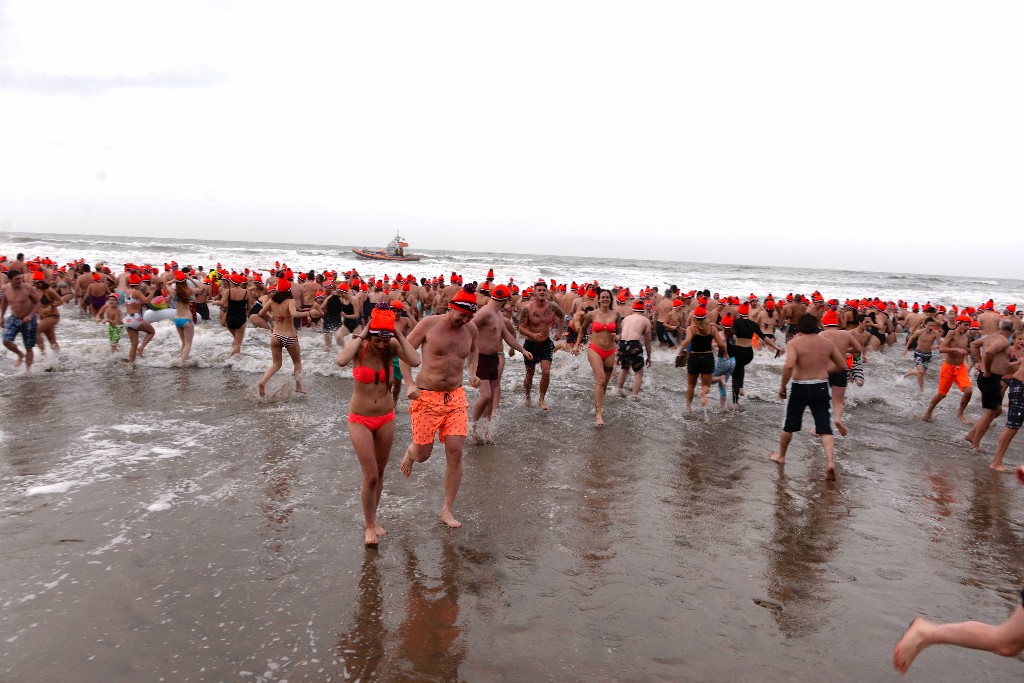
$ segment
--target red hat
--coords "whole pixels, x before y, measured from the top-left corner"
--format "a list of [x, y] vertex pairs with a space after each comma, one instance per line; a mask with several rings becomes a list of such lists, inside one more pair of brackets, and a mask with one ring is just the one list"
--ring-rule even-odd
[[493, 289], [491, 292], [491, 298], [497, 301], [504, 301], [509, 299], [511, 295], [510, 289], [506, 285], [498, 284]]
[[829, 310], [824, 312], [821, 319], [822, 326], [838, 326], [839, 321], [838, 314], [834, 311]]
[[405, 292], [411, 291], [411, 285], [407, 282], [402, 285], [402, 291]]
[[279, 278], [276, 283], [276, 287], [278, 292], [285, 292], [289, 291], [291, 287], [291, 283], [287, 279], [283, 278]]
[[184, 272], [179, 270], [175, 270], [173, 274], [174, 278], [176, 282], [184, 282], [187, 276]]
[[672, 303], [673, 308], [678, 308], [683, 306], [684, 305], [682, 300], [680, 299], [674, 299]]
[[774, 309], [776, 305], [774, 301], [775, 300], [769, 299], [767, 300], [766, 300], [764, 305], [765, 309], [770, 311]]
[[964, 322], [969, 323], [973, 322], [969, 315], [961, 314], [956, 317], [955, 322], [958, 323], [962, 323]]
[[1016, 308], [1015, 304], [1008, 304], [1005, 309], [1006, 311], [1010, 313], [1014, 313], [1016, 312]]
[[346, 291], [346, 292], [350, 290], [350, 285], [346, 282], [342, 282], [338, 284], [338, 289], [342, 291]]
[[723, 328], [731, 328], [734, 322], [733, 316], [726, 315], [721, 318], [720, 322]]
[[702, 306], [698, 306], [693, 313], [695, 318], [702, 319], [707, 316], [707, 309]]
[[637, 311], [644, 311], [645, 307], [643, 300], [637, 298], [632, 305], [632, 310]]
[[93, 274], [92, 272], [92, 279], [95, 281], [97, 281], [101, 279], [101, 277], [99, 273], [94, 272]]
[[475, 289], [472, 284], [465, 286], [457, 292], [449, 304], [449, 309], [469, 313], [475, 313], [478, 308], [476, 297], [474, 293]]
[[707, 302], [708, 301], [706, 297], [702, 296], [701, 295], [698, 299], [698, 305], [701, 306], [706, 306]]
[[404, 305], [402, 301], [398, 300], [392, 300], [389, 305], [394, 309], [400, 311], [404, 309]]
[[970, 325], [970, 329], [980, 329], [980, 322], [976, 320], [973, 320]]
[[488, 271], [487, 275], [487, 279], [494, 279], [494, 271], [492, 267]]
[[369, 327], [369, 334], [386, 335], [395, 334], [395, 314], [385, 302], [379, 302], [371, 312]]
[[129, 274], [129, 284], [133, 286], [138, 285], [142, 283], [142, 277], [135, 273]]
[[745, 304], [741, 304], [738, 308], [738, 314], [741, 316], [749, 316], [749, 305]]
[[44, 273], [40, 270], [35, 270], [32, 275], [32, 281], [45, 281], [45, 277]]

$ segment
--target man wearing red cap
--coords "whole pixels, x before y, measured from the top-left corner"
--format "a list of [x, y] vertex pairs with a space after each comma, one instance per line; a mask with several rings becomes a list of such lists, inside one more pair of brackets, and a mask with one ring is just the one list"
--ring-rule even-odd
[[1009, 340], [1013, 330], [1013, 320], [1006, 318], [999, 321], [998, 332], [981, 337], [970, 344], [970, 351], [978, 359], [977, 385], [981, 395], [983, 411], [982, 415], [965, 437], [969, 441], [973, 450], [980, 450], [981, 441], [992, 421], [1002, 413], [1003, 384], [1002, 377], [1009, 372], [1011, 344]]
[[785, 422], [780, 437], [779, 452], [771, 452], [769, 458], [782, 467], [793, 433], [801, 430], [803, 411], [809, 406], [814, 418], [816, 433], [820, 436], [826, 456], [826, 479], [835, 479], [834, 442], [830, 421], [830, 397], [828, 378], [829, 367], [845, 366], [845, 360], [832, 341], [819, 336], [819, 320], [813, 314], [804, 314], [798, 321], [797, 335], [787, 344], [787, 355], [783, 370], [779, 397], [785, 399], [787, 395], [787, 384], [793, 380], [792, 396], [788, 399]]
[[524, 362], [525, 370], [524, 389], [526, 406], [531, 404], [532, 385], [536, 364], [540, 362], [542, 374], [539, 393], [539, 407], [543, 410], [549, 410], [545, 398], [549, 384], [551, 360], [554, 344], [550, 337], [552, 327], [556, 327], [555, 340], [561, 339], [565, 325], [563, 310], [549, 299], [548, 285], [541, 279], [534, 286], [534, 295], [531, 301], [522, 309], [519, 330], [525, 337], [524, 349], [531, 351], [532, 359]]
[[473, 322], [477, 329], [478, 360], [475, 374], [480, 380], [480, 395], [473, 407], [471, 430], [477, 442], [493, 443], [493, 434], [490, 419], [493, 415], [495, 407], [493, 399], [500, 386], [503, 369], [500, 356], [504, 351], [503, 342], [522, 353], [527, 360], [532, 360], [532, 354], [524, 348], [506, 323], [506, 319], [502, 313], [511, 296], [509, 288], [505, 285], [499, 284], [492, 289], [489, 301], [477, 311], [473, 318]]
[[[629, 371], [633, 370], [632, 396], [637, 397], [642, 387], [643, 370], [651, 365], [652, 341], [651, 321], [645, 314], [645, 305], [637, 299], [630, 314], [622, 319], [618, 347], [618, 359], [620, 370], [616, 383], [618, 394], [623, 395], [625, 382]], [[644, 356], [646, 350], [646, 361]]]
[[[24, 274], [20, 271], [8, 271], [8, 282], [0, 291], [3, 295], [0, 301], [0, 321], [4, 317], [9, 309], [11, 314], [7, 319], [4, 327], [3, 342], [4, 347], [17, 355], [14, 367], [19, 367], [24, 361], [27, 372], [31, 367], [37, 339], [38, 321], [37, 313], [40, 307], [40, 298], [35, 288], [24, 285]], [[13, 343], [18, 334], [21, 334], [25, 347], [24, 353]]]
[[807, 310], [807, 305], [803, 303], [803, 299], [801, 295], [797, 294], [782, 307], [781, 314], [782, 321], [786, 328], [786, 339], [787, 343], [798, 333], [797, 324], [799, 319]]
[[902, 356], [906, 356], [910, 350], [914, 348], [915, 367], [906, 373], [904, 377], [916, 375], [918, 380], [919, 388], [923, 393], [924, 387], [924, 378], [932, 358], [932, 352], [940, 337], [934, 318], [928, 317], [923, 320], [923, 324], [914, 331], [909, 334]]
[[464, 366], [468, 358], [471, 387], [479, 387], [480, 381], [477, 375], [478, 354], [477, 329], [471, 320], [477, 311], [476, 298], [471, 284], [455, 293], [445, 314], [426, 317], [417, 324], [408, 338], [409, 345], [415, 350], [421, 348], [421, 366], [414, 379], [410, 373], [408, 395], [411, 400], [409, 410], [412, 422], [413, 441], [406, 451], [399, 468], [407, 478], [411, 475], [413, 464], [423, 462], [430, 457], [436, 433], [445, 448], [446, 468], [441, 518], [451, 528], [461, 527], [461, 523], [453, 515], [452, 509], [461, 483], [463, 446], [468, 432], [468, 403], [462, 383]]
[[845, 391], [848, 384], [849, 371], [852, 367], [854, 354], [860, 355], [863, 351], [863, 347], [853, 334], [846, 330], [839, 329], [839, 314], [833, 310], [826, 310], [822, 315], [821, 322], [823, 329], [820, 336], [833, 342], [839, 352], [847, 360], [843, 364], [830, 367], [828, 377], [832, 401], [834, 424], [842, 436], [846, 436], [848, 431], [843, 422]]
[[968, 315], [962, 314], [957, 317], [955, 326], [945, 337], [941, 343], [939, 350], [943, 355], [937, 394], [932, 399], [922, 419], [928, 422], [932, 421], [932, 415], [935, 408], [946, 396], [954, 382], [963, 393], [957, 415], [963, 424], [970, 424], [963, 414], [971, 399], [972, 389], [965, 362], [969, 349], [968, 330], [972, 321]]

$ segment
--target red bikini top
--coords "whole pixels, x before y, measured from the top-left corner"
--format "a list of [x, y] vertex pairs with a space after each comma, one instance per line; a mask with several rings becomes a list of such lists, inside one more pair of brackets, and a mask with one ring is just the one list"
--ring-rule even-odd
[[606, 331], [615, 332], [618, 324], [614, 322], [606, 324], [594, 321], [591, 327], [593, 332], [597, 332]]
[[352, 375], [353, 379], [364, 384], [372, 384], [376, 381], [384, 382], [388, 379], [384, 368], [376, 371], [369, 367], [360, 365], [353, 368]]
[[383, 382], [387, 382], [387, 376], [386, 369], [375, 370], [367, 366], [361, 364], [365, 355], [365, 345], [360, 356], [360, 365], [353, 366], [352, 375], [354, 380], [366, 384], [372, 384], [378, 381]]

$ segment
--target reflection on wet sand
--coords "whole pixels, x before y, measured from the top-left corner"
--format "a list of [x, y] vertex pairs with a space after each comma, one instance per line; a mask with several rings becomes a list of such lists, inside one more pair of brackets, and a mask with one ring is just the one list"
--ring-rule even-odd
[[409, 582], [405, 617], [398, 628], [399, 640], [396, 650], [390, 658], [401, 677], [418, 681], [458, 681], [458, 670], [465, 657], [465, 646], [459, 639], [461, 631], [458, 625], [460, 588], [459, 581], [461, 558], [454, 548], [450, 533], [443, 533], [441, 539], [440, 576], [435, 579], [421, 570], [414, 550], [408, 544], [404, 548], [406, 555], [405, 575]]
[[382, 591], [382, 582], [378, 564], [381, 560], [377, 552], [365, 552], [358, 587], [358, 593], [353, 618], [354, 625], [350, 631], [340, 634], [338, 639], [337, 652], [338, 659], [344, 663], [346, 680], [364, 681], [376, 679], [375, 673], [384, 660], [388, 630], [384, 621], [384, 603]]
[[266, 479], [265, 487], [266, 499], [261, 508], [268, 522], [268, 536], [264, 541], [264, 546], [275, 556], [280, 557], [283, 553], [285, 535], [291, 527], [291, 519], [293, 511], [292, 489], [299, 474], [299, 461], [288, 454], [285, 444], [276, 439], [272, 439], [263, 454], [264, 463], [260, 470], [260, 475]]
[[[1020, 533], [1020, 528], [1011, 521], [1008, 507], [1011, 494], [1010, 487], [1016, 488], [1016, 482], [1002, 473], [987, 468], [983, 470], [979, 468], [972, 476], [972, 489], [964, 522], [970, 532], [967, 536], [970, 540], [966, 549], [970, 575], [960, 578], [965, 585], [989, 586], [992, 576], [1006, 572], [1015, 576], [1018, 587], [1024, 580], [1024, 571], [1020, 566], [1020, 558], [1024, 552], [1024, 545]], [[1006, 590], [1013, 587], [993, 585], [994, 590]]]
[[766, 570], [767, 592], [773, 602], [762, 605], [771, 610], [781, 632], [791, 638], [814, 633], [828, 616], [822, 609], [831, 599], [823, 590], [828, 563], [840, 545], [836, 521], [848, 513], [837, 482], [810, 482], [802, 493], [791, 489], [785, 473], [781, 473], [776, 483], [774, 507], [775, 528], [767, 552], [767, 566]]

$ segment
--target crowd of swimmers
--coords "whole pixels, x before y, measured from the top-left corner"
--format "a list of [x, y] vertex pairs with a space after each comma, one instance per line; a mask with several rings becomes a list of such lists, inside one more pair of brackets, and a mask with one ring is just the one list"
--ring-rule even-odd
[[[928, 421], [954, 384], [962, 395], [955, 415], [970, 429], [964, 437], [976, 451], [1008, 396], [1007, 419], [989, 467], [1004, 472], [1006, 450], [1024, 422], [1024, 314], [1012, 302], [997, 309], [994, 300], [962, 307], [870, 298], [839, 300], [803, 294], [736, 296], [693, 290], [617, 287], [538, 280], [524, 287], [496, 282], [493, 271], [467, 285], [459, 273], [429, 278], [400, 273], [377, 276], [352, 271], [295, 271], [279, 262], [264, 270], [191, 267], [171, 261], [159, 266], [129, 263], [118, 269], [80, 261], [61, 265], [48, 258], [25, 259], [20, 253], [13, 261], [0, 256], [0, 313], [4, 326], [3, 346], [16, 355], [15, 366], [32, 367], [34, 346], [59, 352], [57, 331], [63, 306], [72, 306], [106, 326], [111, 350], [117, 352], [124, 334], [128, 337], [127, 360], [134, 365], [157, 333], [153, 323], [171, 319], [181, 342], [179, 367], [189, 360], [195, 324], [211, 320], [230, 332], [232, 354], [240, 353], [249, 325], [267, 330], [272, 361], [257, 385], [260, 396], [288, 353], [296, 392], [303, 392], [300, 329], [316, 331], [327, 351], [338, 345], [337, 365], [352, 366], [353, 388], [348, 415], [349, 435], [361, 469], [365, 546], [375, 549], [386, 532], [376, 517], [385, 470], [394, 441], [394, 413], [405, 383], [413, 434], [399, 467], [405, 476], [431, 455], [436, 438], [444, 445], [446, 461], [441, 519], [451, 528], [462, 526], [452, 512], [462, 476], [462, 458], [465, 439], [493, 442], [492, 420], [498, 412], [506, 353], [523, 355], [525, 404], [532, 405], [535, 371], [540, 368], [536, 406], [547, 412], [552, 360], [556, 352], [585, 353], [593, 374], [595, 427], [604, 426], [604, 398], [616, 372], [615, 390], [623, 395], [632, 372], [631, 395], [639, 395], [655, 344], [675, 352], [676, 365], [686, 369], [686, 412], [691, 410], [699, 382], [702, 407], [717, 389], [720, 410], [735, 410], [743, 397], [746, 371], [758, 352], [785, 356], [778, 396], [788, 401], [779, 446], [769, 457], [781, 467], [794, 432], [801, 431], [803, 414], [809, 407], [826, 456], [826, 477], [835, 478], [833, 425], [843, 437], [849, 432], [843, 421], [844, 392], [849, 383], [863, 386], [865, 362], [870, 353], [884, 353], [903, 336], [902, 353], [914, 357], [906, 376], [915, 378], [922, 392], [934, 353], [942, 354], [937, 391], [921, 418]], [[918, 618], [895, 649], [894, 666], [903, 673], [924, 646], [945, 642], [1012, 655], [1024, 649], [1024, 609], [1020, 605], [1005, 624], [934, 624]], [[965, 413], [973, 394], [976, 383], [983, 413], [972, 425]], [[466, 365], [470, 384], [480, 391], [472, 407], [463, 387]], [[1024, 466], [1016, 473], [1024, 484]]]

